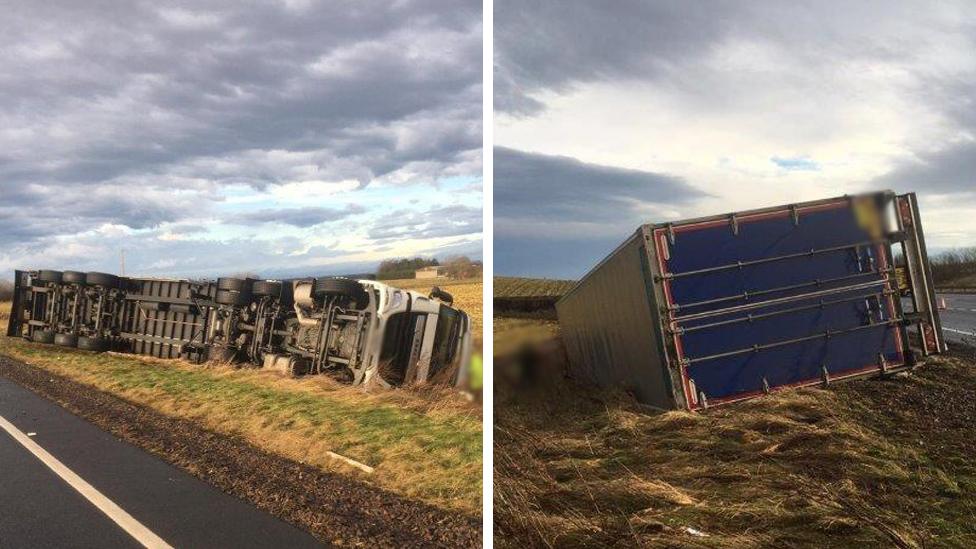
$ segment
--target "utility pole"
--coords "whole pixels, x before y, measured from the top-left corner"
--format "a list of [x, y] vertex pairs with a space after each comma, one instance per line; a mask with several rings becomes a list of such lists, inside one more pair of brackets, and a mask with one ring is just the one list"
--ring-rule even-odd
[[120, 276], [125, 276], [125, 250], [121, 248], [120, 253]]

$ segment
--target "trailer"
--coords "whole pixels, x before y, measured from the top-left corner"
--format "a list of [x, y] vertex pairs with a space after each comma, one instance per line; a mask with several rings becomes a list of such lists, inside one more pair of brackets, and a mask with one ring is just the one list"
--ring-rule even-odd
[[[660, 409], [698, 409], [739, 401], [779, 390], [878, 374], [885, 375], [912, 368], [921, 356], [945, 351], [916, 195], [883, 191], [667, 223], [643, 225], [557, 302], [556, 307], [571, 373], [580, 380], [631, 391], [641, 403]], [[918, 353], [910, 344], [908, 327], [917, 326], [920, 343]]]
[[432, 381], [456, 384], [463, 379], [472, 349], [469, 317], [453, 305], [451, 294], [435, 288], [428, 295], [396, 288], [373, 280], [336, 277], [271, 280], [228, 278], [201, 281], [123, 277], [97, 272], [37, 270], [15, 272], [15, 287], [7, 335], [36, 342], [96, 352], [115, 351], [195, 362], [220, 361], [246, 366], [272, 368], [294, 375], [327, 373], [356, 385], [371, 382], [390, 387]]

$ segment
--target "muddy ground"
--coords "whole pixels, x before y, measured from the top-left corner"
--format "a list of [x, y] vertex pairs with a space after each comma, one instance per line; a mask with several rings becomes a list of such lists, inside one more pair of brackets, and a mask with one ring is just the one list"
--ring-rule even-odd
[[354, 479], [327, 472], [261, 451], [242, 440], [209, 431], [192, 422], [165, 416], [144, 407], [0, 355], [0, 375], [18, 383], [122, 439], [152, 453], [221, 489], [311, 533], [326, 543], [348, 546], [421, 547], [472, 547], [481, 545], [481, 525], [478, 519], [410, 500]]

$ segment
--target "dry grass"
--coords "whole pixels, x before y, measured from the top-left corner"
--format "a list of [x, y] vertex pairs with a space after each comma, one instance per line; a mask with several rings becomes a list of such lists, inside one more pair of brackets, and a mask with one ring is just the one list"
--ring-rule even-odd
[[9, 314], [11, 310], [12, 303], [8, 301], [6, 302], [0, 302], [0, 321], [3, 321], [4, 323], [0, 328], [0, 332], [6, 333], [6, 322], [9, 318]]
[[493, 324], [493, 355], [503, 355], [511, 353], [525, 345], [532, 345], [559, 336], [559, 325], [557, 321], [537, 318], [501, 316], [496, 315]]
[[515, 395], [496, 389], [495, 425], [495, 540], [498, 547], [591, 547], [614, 546], [721, 547], [976, 547], [976, 467], [970, 449], [976, 433], [976, 363], [943, 356], [909, 378], [887, 381], [866, 380], [820, 389], [787, 392], [698, 414], [687, 412], [650, 413], [625, 395], [582, 388], [561, 380]]
[[272, 371], [235, 369], [225, 366], [205, 366], [126, 355], [98, 354], [29, 343], [23, 340], [1, 337], [0, 353], [176, 417], [193, 420], [212, 430], [245, 438], [251, 444], [280, 455], [325, 469], [360, 475], [359, 471], [329, 457], [330, 450], [376, 468], [365, 480], [396, 492], [440, 506], [477, 514], [481, 508], [481, 409], [454, 390], [441, 387], [368, 392], [362, 388], [343, 385], [324, 376], [290, 379]]

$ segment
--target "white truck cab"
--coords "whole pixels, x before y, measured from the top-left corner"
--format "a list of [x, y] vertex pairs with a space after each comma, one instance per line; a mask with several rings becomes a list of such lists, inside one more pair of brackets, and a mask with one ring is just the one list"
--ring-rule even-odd
[[450, 295], [435, 288], [429, 296], [416, 291], [398, 289], [374, 280], [358, 280], [376, 297], [376, 312], [366, 345], [366, 357], [359, 371], [354, 373], [354, 383], [375, 381], [383, 385], [401, 385], [435, 380], [456, 384], [464, 378], [464, 366], [470, 362], [472, 346], [469, 318], [465, 313], [453, 307]]

